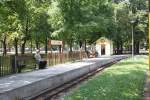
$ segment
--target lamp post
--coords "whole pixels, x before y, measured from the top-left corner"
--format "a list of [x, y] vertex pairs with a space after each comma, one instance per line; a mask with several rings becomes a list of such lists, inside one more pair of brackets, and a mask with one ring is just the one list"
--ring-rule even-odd
[[133, 20], [131, 21], [132, 29], [132, 60], [134, 56], [134, 25], [135, 21]]

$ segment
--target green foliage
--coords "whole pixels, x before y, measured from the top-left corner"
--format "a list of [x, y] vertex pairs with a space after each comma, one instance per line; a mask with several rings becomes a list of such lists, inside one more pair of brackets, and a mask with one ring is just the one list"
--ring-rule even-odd
[[96, 1], [90, 0], [71, 0], [67, 1], [63, 0], [55, 0], [57, 1], [53, 1], [49, 10], [50, 20], [49, 20], [52, 25], [52, 26], [56, 31], [52, 34], [55, 38], [55, 36], [65, 39], [73, 39], [78, 41], [83, 40], [91, 40], [92, 42], [90, 35], [91, 37], [93, 33], [100, 33], [98, 34], [104, 33], [108, 33], [108, 30], [107, 30], [112, 22], [113, 10], [111, 3], [106, 0], [94, 0]]
[[8, 42], [10, 42], [9, 40], [13, 40], [17, 38], [21, 44], [23, 44], [32, 39], [32, 41], [38, 41], [43, 44], [47, 38], [58, 39], [63, 40], [69, 44], [72, 42], [81, 42], [86, 41], [91, 44], [95, 42], [99, 37], [103, 36], [107, 37], [115, 41], [119, 40], [125, 43], [130, 43], [131, 39], [131, 24], [130, 22], [133, 18], [136, 22], [134, 26], [135, 34], [135, 40], [141, 41], [147, 38], [145, 34], [147, 30], [146, 31], [147, 25], [147, 19], [145, 15], [148, 7], [148, 3], [144, 0], [128, 0], [130, 1], [122, 0], [113, 0], [113, 2], [110, 0], [2, 0], [0, 3], [0, 37], [2, 40], [4, 36], [8, 36]]

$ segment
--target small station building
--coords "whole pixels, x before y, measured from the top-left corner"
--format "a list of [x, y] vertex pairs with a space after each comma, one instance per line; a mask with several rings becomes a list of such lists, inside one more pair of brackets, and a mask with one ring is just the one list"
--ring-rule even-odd
[[96, 41], [96, 50], [98, 54], [98, 58], [99, 57], [104, 55], [109, 56], [113, 54], [113, 42], [110, 40], [104, 37], [102, 37]]

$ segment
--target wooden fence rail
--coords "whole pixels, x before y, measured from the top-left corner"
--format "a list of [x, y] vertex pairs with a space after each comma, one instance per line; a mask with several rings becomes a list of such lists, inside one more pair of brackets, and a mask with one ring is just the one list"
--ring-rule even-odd
[[[24, 54], [26, 55], [21, 55], [17, 56], [13, 55], [4, 56], [0, 56], [0, 77], [8, 75], [22, 72], [33, 71], [35, 67], [34, 68], [35, 63], [34, 54]], [[80, 52], [76, 51], [78, 52], [64, 53], [63, 55], [62, 62], [60, 59], [60, 54], [58, 53], [52, 53], [51, 55], [47, 54], [48, 55], [44, 54], [41, 54], [42, 58], [46, 60], [47, 60], [47, 64], [48, 66], [52, 66], [58, 64], [69, 62], [76, 61], [76, 60], [80, 60]], [[24, 68], [20, 69], [15, 65], [19, 65], [17, 64], [24, 65], [28, 65]], [[86, 52], [82, 52], [83, 56], [82, 58], [86, 58], [87, 57], [85, 53]]]

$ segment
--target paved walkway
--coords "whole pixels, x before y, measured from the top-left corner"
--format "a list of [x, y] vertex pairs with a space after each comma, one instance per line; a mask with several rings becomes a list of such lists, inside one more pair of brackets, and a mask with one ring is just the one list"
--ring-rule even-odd
[[[119, 55], [121, 56], [115, 56], [107, 57], [107, 56], [99, 58], [85, 59], [83, 61], [74, 63], [70, 63], [57, 65], [43, 70], [41, 70], [25, 73], [17, 74], [1, 78], [0, 79], [0, 100], [3, 100], [4, 96], [8, 96], [9, 95], [5, 93], [7, 92], [9, 93], [15, 90], [16, 93], [10, 94], [11, 96], [15, 94], [15, 95], [19, 95], [19, 93], [22, 95], [25, 94], [27, 94], [26, 92], [30, 90], [31, 93], [34, 91], [38, 92], [34, 89], [32, 92], [30, 89], [32, 88], [41, 88], [41, 85], [37, 84], [39, 81], [42, 84], [43, 81], [45, 81], [45, 82], [42, 87], [44, 88], [44, 86], [48, 85], [51, 83], [47, 83], [56, 80], [49, 79], [51, 78], [55, 79], [54, 78], [56, 75], [57, 77], [65, 75], [63, 74], [66, 73], [68, 74], [68, 78], [70, 78], [71, 77], [71, 73], [73, 78], [73, 76], [76, 74], [74, 73], [81, 74], [80, 72], [87, 70], [85, 67], [85, 69], [81, 71], [80, 69], [84, 67], [89, 66], [88, 69], [94, 67], [96, 63], [97, 65], [95, 66], [102, 65], [109, 63], [111, 61], [115, 61], [115, 59], [119, 59], [127, 56], [123, 56]], [[64, 80], [69, 80], [65, 78], [66, 76], [65, 77], [58, 79], [56, 83], [58, 83]], [[22, 87], [27, 87], [26, 90], [22, 89], [20, 89]], [[19, 90], [17, 91], [21, 91], [21, 93], [19, 92], [16, 92], [17, 88]], [[75, 70], [80, 70], [73, 73]], [[8, 98], [4, 100], [11, 100]], [[71, 71], [73, 71], [72, 72], [70, 73], [67, 72]], [[52, 83], [53, 86], [56, 84]], [[45, 80], [50, 80], [47, 82]], [[30, 87], [28, 86], [31, 85]], [[28, 96], [29, 94], [28, 92]], [[80, 73], [77, 73], [78, 72]]]

